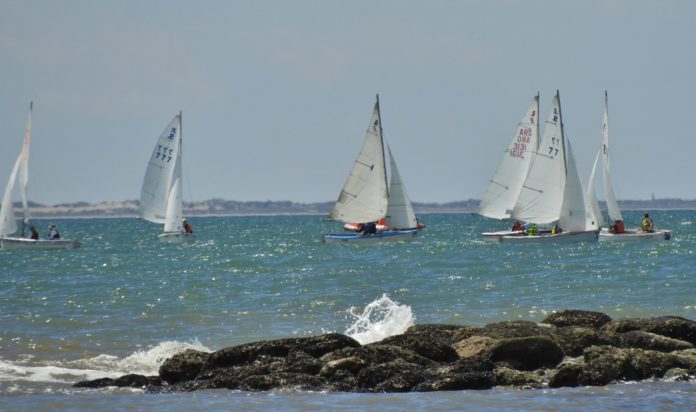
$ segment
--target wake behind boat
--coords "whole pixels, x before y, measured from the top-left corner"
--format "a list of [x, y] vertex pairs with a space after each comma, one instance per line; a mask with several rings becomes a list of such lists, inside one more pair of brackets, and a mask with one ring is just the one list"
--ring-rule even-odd
[[[388, 241], [411, 240], [418, 235], [418, 224], [412, 205], [402, 181], [393, 155], [389, 149], [391, 172], [391, 181], [387, 190], [387, 178], [384, 145], [378, 95], [361, 150], [344, 185], [337, 201], [329, 215], [329, 219], [341, 221], [346, 224], [353, 224], [357, 222], [365, 222], [361, 232], [329, 234], [322, 235], [322, 242], [353, 242], [362, 244]], [[378, 231], [377, 222], [384, 218], [384, 228]]]
[[[31, 102], [22, 148], [13, 168], [5, 190], [0, 210], [0, 249], [28, 249], [37, 250], [70, 249], [78, 248], [81, 244], [78, 240], [54, 239], [47, 240], [38, 238], [38, 233], [30, 222], [30, 215], [28, 205], [27, 189], [28, 185], [28, 168], [33, 102]], [[20, 183], [19, 188], [23, 211], [23, 217], [20, 230], [15, 218], [12, 197], [15, 184], [18, 179]], [[24, 234], [27, 224], [32, 230], [32, 238], [25, 238]], [[20, 236], [10, 236], [18, 232]]]
[[625, 229], [624, 220], [614, 192], [610, 177], [608, 118], [608, 95], [605, 90], [605, 102], [602, 131], [602, 145], [598, 152], [593, 166], [588, 185], [588, 196], [599, 226], [605, 225], [605, 221], [596, 198], [594, 185], [596, 172], [600, 157], [602, 161], [603, 182], [608, 215], [612, 224], [608, 227], [602, 227], [599, 240], [604, 241], [662, 240], [671, 240], [671, 232], [667, 230], [654, 228], [651, 220], [646, 213], [643, 226], [639, 228]]
[[159, 137], [152, 153], [144, 178], [141, 194], [139, 214], [144, 219], [154, 223], [164, 224], [164, 232], [158, 236], [161, 241], [176, 242], [194, 239], [194, 234], [183, 218], [182, 185], [182, 130], [182, 115], [180, 111], [174, 118]]

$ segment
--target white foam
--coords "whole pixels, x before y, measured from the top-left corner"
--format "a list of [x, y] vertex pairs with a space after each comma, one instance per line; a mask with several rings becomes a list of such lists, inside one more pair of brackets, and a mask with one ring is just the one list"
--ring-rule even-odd
[[379, 341], [387, 337], [404, 333], [409, 327], [414, 325], [415, 317], [412, 312], [411, 307], [407, 305], [402, 305], [395, 301], [391, 300], [387, 294], [383, 294], [382, 297], [370, 303], [363, 309], [362, 313], [357, 313], [354, 307], [350, 308], [349, 315], [353, 317], [354, 321], [346, 330], [345, 334], [352, 337], [362, 344], [366, 344]]
[[144, 375], [156, 375], [161, 364], [168, 358], [187, 349], [193, 349], [206, 352], [211, 351], [196, 340], [190, 343], [172, 341], [162, 342], [154, 347], [144, 351], [138, 351], [124, 358], [120, 358], [116, 356], [104, 354], [95, 357], [65, 362], [56, 362], [50, 365], [24, 365], [20, 363], [13, 363], [0, 358], [0, 382], [13, 382], [17, 381], [55, 383], [73, 383], [83, 380], [90, 380], [108, 377], [113, 378], [132, 373]]

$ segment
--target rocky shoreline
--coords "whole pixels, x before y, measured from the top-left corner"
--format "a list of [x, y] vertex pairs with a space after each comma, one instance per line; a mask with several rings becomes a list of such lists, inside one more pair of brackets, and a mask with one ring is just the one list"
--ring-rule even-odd
[[696, 322], [681, 317], [669, 316], [644, 319], [632, 318], [613, 320], [604, 313], [578, 310], [567, 310], [550, 315], [539, 324], [529, 321], [503, 321], [480, 327], [453, 325], [415, 325], [402, 334], [363, 346], [351, 337], [335, 333], [303, 338], [293, 338], [249, 343], [208, 353], [192, 350], [181, 352], [163, 362], [157, 376], [126, 375], [116, 379], [107, 378], [78, 382], [74, 387], [95, 388], [114, 386], [140, 388], [152, 393], [171, 393], [210, 389], [228, 389], [248, 391], [285, 390], [360, 392], [396, 392], [486, 389], [497, 387], [527, 388], [600, 386], [612, 383], [652, 379], [693, 380], [696, 373]]

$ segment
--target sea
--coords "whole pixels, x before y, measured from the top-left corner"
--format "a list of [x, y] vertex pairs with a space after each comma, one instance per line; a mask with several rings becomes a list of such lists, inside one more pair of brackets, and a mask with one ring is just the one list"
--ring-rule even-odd
[[[421, 214], [418, 219], [427, 226], [413, 242], [365, 245], [321, 243], [322, 233], [341, 231], [341, 225], [316, 216], [189, 217], [197, 238], [177, 245], [158, 241], [161, 226], [133, 218], [34, 220], [38, 228], [55, 222], [63, 237], [83, 241], [80, 249], [56, 251], [0, 251], [0, 410], [5, 411], [136, 411], [202, 410], [377, 411], [518, 410], [540, 411], [599, 410], [618, 411], [695, 410], [696, 382], [677, 382], [659, 379], [597, 387], [549, 389], [497, 389], [400, 394], [291, 391], [247, 392], [221, 389], [177, 394], [152, 394], [129, 388], [81, 389], [71, 387], [77, 381], [135, 373], [154, 376], [163, 360], [190, 347], [207, 352], [254, 341], [338, 332], [368, 343], [398, 334], [414, 324], [450, 324], [480, 326], [504, 320], [540, 321], [555, 310], [580, 309], [604, 312], [614, 319], [674, 315], [696, 320], [696, 211], [654, 211], [649, 211], [657, 227], [672, 230], [672, 240], [554, 245], [514, 245], [483, 242], [480, 232], [507, 229], [508, 224], [472, 214]], [[638, 225], [644, 211], [624, 212], [628, 228]]]

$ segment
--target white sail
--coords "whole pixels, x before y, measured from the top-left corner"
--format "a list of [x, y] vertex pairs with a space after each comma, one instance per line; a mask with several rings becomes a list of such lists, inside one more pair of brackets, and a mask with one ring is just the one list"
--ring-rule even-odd
[[387, 212], [385, 222], [387, 227], [397, 229], [408, 229], [417, 227], [417, 220], [410, 200], [407, 194], [405, 187], [402, 182], [396, 163], [395, 159], [388, 146], [391, 170], [391, 179], [389, 188], [389, 192]]
[[175, 180], [169, 194], [167, 204], [165, 215], [164, 232], [168, 233], [173, 232], [182, 232], [182, 191], [181, 178], [179, 175]]
[[566, 180], [564, 144], [560, 103], [560, 98], [558, 92], [554, 97], [549, 115], [546, 121], [545, 129], [537, 151], [533, 157], [528, 174], [512, 213], [512, 218], [532, 223], [541, 224], [550, 223], [559, 219], [562, 206]]
[[515, 134], [504, 154], [503, 158], [493, 178], [490, 182], [479, 208], [479, 214], [490, 218], [503, 219], [510, 217], [527, 175], [532, 158], [537, 149], [538, 141], [538, 114], [539, 98], [537, 94], [533, 99], [526, 113], [519, 123]]
[[139, 212], [141, 217], [154, 223], [162, 224], [166, 222], [167, 203], [171, 195], [173, 186], [176, 181], [181, 179], [181, 168], [179, 164], [181, 157], [181, 114], [177, 114], [158, 139], [149, 161], [142, 186]]
[[581, 182], [572, 150], [570, 140], [566, 138], [566, 144], [567, 174], [559, 225], [563, 230], [572, 232], [596, 229], [596, 227], [588, 226], [595, 224], [594, 219], [587, 219], [591, 215], [586, 208], [586, 204], [583, 187]]
[[5, 236], [13, 234], [17, 231], [17, 225], [13, 207], [12, 196], [15, 183], [20, 166], [22, 162], [22, 154], [20, 154], [15, 163], [11, 172], [4, 194], [1, 206], [0, 207], [0, 236]]
[[386, 171], [379, 103], [377, 99], [361, 150], [334, 206], [329, 215], [330, 218], [347, 223], [376, 221], [386, 216], [388, 199]]
[[599, 207], [599, 204], [595, 192], [595, 180], [596, 172], [600, 157], [601, 152], [602, 151], [598, 152], [593, 165], [592, 171], [590, 177], [588, 181], [587, 196], [588, 202], [592, 210], [597, 225], [602, 226], [605, 224], [603, 216]]
[[608, 97], [605, 90], [605, 108], [603, 117], [602, 136], [602, 151], [601, 149], [603, 164], [603, 177], [606, 200], [608, 212], [611, 222], [618, 220], [623, 220], [609, 176], [609, 144], [608, 121]]

